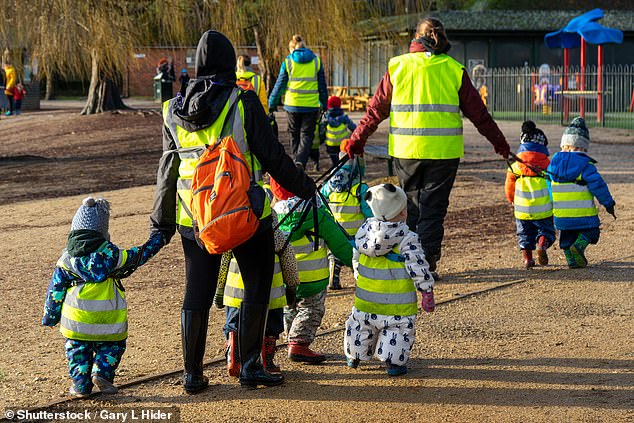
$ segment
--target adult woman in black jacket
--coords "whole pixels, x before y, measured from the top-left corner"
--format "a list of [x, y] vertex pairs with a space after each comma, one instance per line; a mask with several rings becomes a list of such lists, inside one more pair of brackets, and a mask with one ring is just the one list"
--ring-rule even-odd
[[[191, 223], [187, 224], [181, 212], [184, 205], [177, 197], [177, 181], [183, 182], [180, 156], [174, 153], [166, 153], [160, 159], [153, 210], [151, 216], [151, 227], [166, 234], [168, 240], [177, 230], [181, 233], [186, 269], [186, 286], [181, 318], [183, 351], [185, 367], [183, 384], [187, 393], [195, 393], [207, 387], [208, 382], [202, 371], [209, 311], [216, 287], [221, 255], [213, 255], [198, 246], [195, 240]], [[269, 374], [261, 365], [260, 354], [274, 266], [274, 248], [271, 216], [261, 220], [256, 235], [232, 250], [241, 270], [245, 286], [244, 297], [240, 311], [238, 334], [241, 366], [240, 383], [246, 386], [282, 384], [282, 376]], [[223, 34], [208, 30], [200, 39], [196, 55], [196, 79], [191, 80], [187, 94], [180, 104], [178, 97], [164, 104], [164, 121], [179, 127], [173, 132], [181, 137], [191, 133], [204, 134], [212, 126], [226, 106], [230, 96], [236, 90], [235, 79], [236, 57], [231, 43]], [[263, 170], [270, 173], [284, 187], [304, 198], [310, 198], [314, 193], [316, 184], [285, 154], [283, 146], [273, 138], [266, 114], [256, 94], [245, 90], [239, 97], [243, 110], [243, 126], [249, 150], [261, 165]], [[163, 126], [163, 151], [175, 150], [180, 144], [168, 126]], [[208, 145], [216, 140], [204, 140]]]

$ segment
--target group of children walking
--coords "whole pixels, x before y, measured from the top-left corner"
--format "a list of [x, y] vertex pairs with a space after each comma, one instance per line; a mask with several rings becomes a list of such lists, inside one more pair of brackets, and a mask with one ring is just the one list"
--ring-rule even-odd
[[559, 230], [559, 246], [563, 251], [569, 268], [581, 268], [587, 265], [585, 253], [587, 246], [598, 242], [600, 233], [600, 222], [594, 198], [615, 218], [615, 203], [605, 182], [596, 168], [596, 161], [587, 154], [590, 144], [590, 135], [583, 118], [577, 117], [566, 128], [560, 142], [561, 149], [549, 162], [548, 138], [532, 121], [523, 122], [519, 147], [514, 164], [509, 164], [505, 185], [506, 198], [514, 205], [519, 249], [522, 253], [524, 266], [528, 269], [536, 265], [532, 252], [536, 249], [537, 263], [545, 266], [549, 261], [546, 250], [555, 242], [555, 230]]
[[[281, 373], [280, 367], [275, 363], [276, 341], [286, 331], [289, 360], [313, 364], [325, 361], [327, 356], [310, 348], [326, 311], [325, 304], [328, 289], [341, 289], [339, 274], [342, 265], [352, 267], [356, 281], [354, 304], [345, 324], [343, 351], [348, 367], [355, 368], [374, 357], [385, 363], [387, 375], [398, 376], [406, 373], [409, 355], [416, 337], [417, 291], [423, 311], [434, 312], [434, 280], [417, 235], [407, 227], [407, 196], [401, 188], [389, 183], [368, 187], [363, 181], [364, 165], [361, 157], [339, 168], [312, 201], [304, 201], [271, 179], [269, 192], [278, 224], [275, 233], [275, 266], [262, 353], [263, 364], [270, 373]], [[103, 393], [115, 393], [114, 376], [126, 346], [127, 318], [125, 294], [121, 281], [160, 250], [166, 241], [158, 231], [143, 245], [126, 250], [120, 249], [109, 241], [109, 204], [105, 199], [86, 198], [73, 218], [66, 248], [57, 263], [49, 285], [42, 324], [48, 326], [61, 325], [72, 383], [70, 394], [76, 397], [88, 397], [95, 385]], [[510, 164], [505, 185], [506, 197], [514, 204], [518, 241], [526, 268], [534, 267], [533, 250], [540, 265], [548, 264], [547, 250], [555, 241], [555, 230], [560, 230], [560, 244], [570, 268], [586, 267], [585, 248], [599, 240], [599, 222], [594, 196], [613, 215], [615, 203], [595, 166], [597, 161], [586, 155], [591, 138], [582, 118], [575, 118], [560, 140], [562, 149], [549, 163], [548, 138], [531, 120], [523, 123], [515, 164]], [[226, 309], [227, 369], [232, 377], [240, 374], [236, 337], [239, 310], [244, 291], [239, 267], [229, 252], [223, 256], [215, 305]], [[327, 121], [333, 165], [341, 159], [338, 151], [334, 158], [335, 143], [339, 149], [339, 131], [351, 124], [349, 120]], [[334, 106], [332, 115], [342, 116]]]

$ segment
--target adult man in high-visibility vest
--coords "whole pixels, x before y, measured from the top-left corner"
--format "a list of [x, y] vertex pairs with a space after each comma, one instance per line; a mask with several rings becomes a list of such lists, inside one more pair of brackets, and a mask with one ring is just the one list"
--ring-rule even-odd
[[281, 66], [277, 81], [269, 97], [269, 111], [274, 112], [283, 99], [284, 108], [287, 112], [289, 128], [291, 135], [291, 150], [296, 162], [305, 167], [309, 157], [314, 138], [315, 128], [319, 117], [320, 109], [325, 109], [327, 102], [328, 94], [323, 66], [319, 57], [309, 50], [300, 36], [294, 35], [289, 44], [290, 53], [285, 59]]
[[[236, 57], [232, 43], [222, 34], [215, 31], [206, 31], [200, 39], [196, 55], [196, 79], [192, 80], [182, 104], [177, 97], [164, 104], [163, 154], [159, 163], [154, 205], [151, 217], [151, 228], [165, 232], [169, 239], [178, 228], [182, 239], [186, 270], [186, 285], [181, 317], [183, 350], [185, 368], [183, 382], [186, 393], [196, 393], [208, 387], [208, 379], [202, 374], [209, 312], [215, 292], [221, 255], [211, 255], [197, 244], [188, 207], [191, 194], [191, 177], [201, 149], [216, 142], [223, 129], [225, 119], [233, 106], [233, 113], [228, 121], [230, 131], [245, 157], [248, 165], [256, 180], [261, 181], [261, 172], [268, 171], [289, 189], [305, 198], [311, 198], [315, 190], [315, 183], [294, 165], [293, 161], [285, 154], [283, 146], [273, 138], [267, 117], [254, 91], [240, 91], [235, 84]], [[232, 250], [241, 269], [244, 285], [244, 297], [239, 312], [238, 337], [241, 365], [240, 384], [249, 386], [281, 384], [283, 379], [280, 375], [272, 375], [263, 368], [260, 357], [274, 265], [274, 249], [272, 223], [267, 202], [256, 234]], [[228, 235], [235, 228], [227, 227]]]
[[410, 45], [410, 53], [392, 58], [385, 74], [368, 106], [366, 114], [346, 145], [346, 150], [351, 157], [355, 154], [361, 154], [368, 137], [376, 131], [380, 122], [390, 117], [388, 152], [394, 159], [394, 166], [402, 188], [406, 191], [408, 198], [408, 226], [419, 235], [431, 270], [435, 272], [441, 253], [441, 245], [444, 234], [444, 222], [449, 202], [449, 195], [455, 179], [460, 159], [464, 155], [461, 111], [494, 146], [496, 152], [505, 158], [510, 154], [510, 148], [504, 136], [491, 117], [473, 85], [464, 67], [446, 54], [450, 47], [442, 23], [435, 18], [425, 18], [418, 23], [416, 37]]

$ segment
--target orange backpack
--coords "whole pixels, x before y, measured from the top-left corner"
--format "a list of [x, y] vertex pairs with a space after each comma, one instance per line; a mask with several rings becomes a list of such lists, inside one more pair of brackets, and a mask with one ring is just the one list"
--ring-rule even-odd
[[236, 85], [244, 90], [248, 90], [255, 91], [251, 78], [248, 79], [244, 78], [238, 78], [236, 81]]
[[[256, 182], [242, 152], [233, 137], [229, 135], [208, 146], [197, 162], [192, 177], [190, 210], [192, 214], [193, 226], [197, 242], [211, 254], [220, 254], [230, 250], [251, 238], [257, 230], [264, 206], [264, 191]], [[235, 112], [235, 107], [231, 107], [228, 116]], [[252, 157], [251, 162], [252, 169], [254, 165]], [[229, 121], [233, 120], [230, 116]]]

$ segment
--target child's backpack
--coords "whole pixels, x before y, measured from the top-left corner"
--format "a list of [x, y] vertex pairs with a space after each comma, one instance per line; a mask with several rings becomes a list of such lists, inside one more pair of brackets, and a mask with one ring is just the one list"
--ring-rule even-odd
[[252, 83], [252, 79], [250, 78], [238, 78], [236, 81], [236, 85], [244, 90], [248, 90], [255, 91], [255, 89]]

